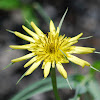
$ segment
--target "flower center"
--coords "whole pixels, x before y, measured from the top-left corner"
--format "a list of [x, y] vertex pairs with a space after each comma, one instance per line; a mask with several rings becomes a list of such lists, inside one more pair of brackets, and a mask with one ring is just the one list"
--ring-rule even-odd
[[49, 50], [48, 48], [49, 51], [47, 52], [54, 54], [55, 54], [55, 48], [54, 43], [51, 43], [49, 46]]

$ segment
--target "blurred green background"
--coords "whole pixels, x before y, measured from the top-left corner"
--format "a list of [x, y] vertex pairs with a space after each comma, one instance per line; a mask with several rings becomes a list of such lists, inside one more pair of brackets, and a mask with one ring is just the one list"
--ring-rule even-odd
[[[57, 27], [67, 7], [69, 9], [62, 26], [60, 34], [72, 37], [82, 32], [84, 33], [84, 37], [93, 35], [92, 36], [94, 37], [86, 40], [81, 40], [76, 44], [80, 46], [95, 47], [96, 51], [100, 51], [100, 0], [46, 0], [0, 0], [0, 68], [1, 70], [7, 65], [10, 63], [11, 59], [19, 57], [27, 53], [28, 51], [19, 50], [15, 50], [9, 51], [9, 45], [16, 44], [25, 44], [26, 42], [10, 33], [5, 30], [8, 29], [14, 31], [18, 31], [28, 35], [22, 28], [23, 24], [29, 28], [32, 29], [29, 23], [33, 20], [37, 26], [46, 34], [49, 30], [49, 21], [51, 18], [54, 22], [56, 27]], [[81, 67], [71, 63], [69, 64], [64, 64], [64, 67], [68, 73], [69, 77], [69, 80], [74, 90], [70, 90], [67, 84], [64, 79], [58, 77], [58, 81], [59, 93], [62, 99], [63, 100], [100, 100], [100, 73], [96, 72], [92, 70], [91, 71], [89, 67], [81, 68]], [[31, 75], [26, 77], [16, 86], [16, 82], [27, 69], [28, 68], [24, 69], [23, 66], [26, 61], [22, 61], [24, 62], [20, 62], [13, 65], [9, 68], [0, 72], [0, 100], [8, 100], [14, 96], [15, 94], [24, 89], [31, 84], [32, 84], [38, 81], [43, 79], [43, 72], [40, 67], [34, 71]], [[25, 91], [28, 93], [24, 94], [22, 91], [20, 95], [20, 96], [25, 97], [27, 98], [22, 99], [11, 99], [14, 100], [54, 100], [54, 96], [52, 90], [50, 82], [50, 79], [45, 79], [43, 83], [36, 85], [31, 85], [29, 90], [29, 86]], [[95, 67], [100, 70], [100, 55], [98, 54], [88, 54], [86, 55], [78, 55], [78, 57], [82, 58], [90, 63]], [[40, 90], [32, 88], [35, 87], [40, 88]], [[57, 70], [57, 76], [61, 76], [60, 75]], [[33, 90], [33, 94], [28, 94], [29, 92], [32, 93]], [[43, 91], [46, 93], [41, 93], [41, 91]]]

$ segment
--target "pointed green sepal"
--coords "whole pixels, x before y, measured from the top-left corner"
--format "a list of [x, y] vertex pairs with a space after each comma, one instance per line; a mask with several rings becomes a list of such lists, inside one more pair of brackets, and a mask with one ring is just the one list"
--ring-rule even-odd
[[15, 50], [13, 49], [9, 49], [4, 52]]
[[17, 82], [16, 85], [22, 80], [25, 75], [26, 71], [20, 78]]
[[13, 31], [6, 29], [6, 31], [7, 31], [14, 34], [14, 31]]
[[7, 65], [7, 66], [2, 69], [3, 70], [9, 67], [13, 64], [15, 64], [13, 62]]
[[96, 71], [100, 72], [100, 70], [97, 69], [90, 65], [90, 68], [94, 69]]
[[66, 60], [68, 60], [66, 54], [60, 49], [59, 49], [64, 55]]
[[67, 8], [64, 14], [61, 19], [58, 27], [59, 27], [59, 31], [60, 31], [62, 24], [66, 15], [68, 11], [68, 8]]
[[24, 17], [25, 21], [30, 25], [31, 25], [29, 21]]
[[94, 36], [89, 36], [87, 37], [79, 38], [79, 40], [84, 39], [88, 39], [93, 37]]
[[100, 54], [100, 52], [96, 52], [96, 50], [94, 53]]
[[72, 88], [68, 79], [68, 77], [66, 80], [71, 90], [72, 90]]

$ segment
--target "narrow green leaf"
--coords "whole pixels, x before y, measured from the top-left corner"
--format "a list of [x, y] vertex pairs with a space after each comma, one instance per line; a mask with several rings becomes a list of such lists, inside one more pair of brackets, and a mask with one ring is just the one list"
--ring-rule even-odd
[[[76, 100], [81, 97], [80, 96], [80, 95], [86, 93], [87, 91], [87, 89], [86, 84], [90, 82], [91, 78], [91, 75], [87, 75], [83, 78], [82, 78], [81, 82], [79, 79], [78, 85], [77, 84], [75, 91], [76, 89], [75, 94], [75, 96], [71, 99], [69, 100]], [[80, 77], [79, 74], [77, 78], [76, 76], [73, 80], [78, 78], [79, 76], [80, 79], [81, 74]]]
[[91, 80], [88, 85], [87, 88], [88, 88], [88, 92], [93, 96], [93, 100], [100, 100], [100, 86], [96, 80]]
[[79, 100], [80, 98], [80, 94], [84, 94], [87, 90], [86, 87], [79, 83], [76, 87], [75, 96], [71, 99], [69, 100]]
[[62, 17], [58, 26], [59, 27], [59, 31], [60, 31], [62, 24], [66, 15], [68, 11], [68, 8], [67, 8], [63, 16]]
[[69, 100], [77, 100], [79, 98], [78, 95], [80, 90], [80, 86], [79, 85], [76, 87], [75, 96], [71, 99]]
[[[43, 90], [41, 88], [42, 86], [44, 90], [44, 86], [47, 84], [51, 84], [51, 79], [49, 78], [44, 79], [46, 80], [41, 80], [30, 85], [26, 88], [24, 89], [20, 92], [10, 99], [11, 100], [21, 100], [22, 97], [30, 98], [30, 97], [35, 95], [36, 94], [40, 92], [40, 94], [42, 90], [43, 93]], [[41, 90], [39, 90], [37, 89], [41, 89]], [[48, 88], [49, 88], [49, 87], [48, 86]]]
[[[9, 100], [26, 100], [39, 93], [48, 92], [46, 91], [51, 91], [52, 89], [51, 78], [46, 78], [45, 80], [41, 80], [37, 82], [36, 82], [33, 84], [29, 86], [20, 92], [12, 98]], [[78, 95], [81, 94], [85, 93], [86, 91], [86, 87], [82, 84], [80, 84], [80, 79], [79, 81], [74, 79], [77, 79], [77, 76], [71, 76], [69, 77], [70, 81], [70, 84], [73, 88], [74, 89], [78, 90], [76, 92], [76, 97], [75, 98], [77, 98]], [[66, 82], [66, 80], [62, 77], [57, 77], [57, 85], [59, 89], [63, 88], [66, 89], [64, 88], [69, 88], [69, 86]], [[84, 77], [83, 80], [84, 82]], [[75, 100], [76, 100], [76, 99], [72, 99]]]
[[32, 91], [27, 94], [20, 99], [21, 100], [26, 100], [32, 96], [34, 94], [41, 93], [52, 90], [52, 85], [48, 84], [50, 85], [44, 85], [42, 88], [42, 85], [40, 89], [39, 85], [37, 89], [36, 87], [36, 91]]
[[[51, 78], [46, 78], [45, 80], [41, 80], [37, 82], [36, 82], [33, 84], [29, 86], [22, 91], [20, 92], [12, 98], [9, 100], [26, 100], [35, 95], [39, 93], [48, 92], [46, 91], [51, 91], [52, 89], [52, 87]], [[69, 88], [68, 84], [67, 84], [65, 79], [62, 77], [57, 77], [57, 84], [58, 88]], [[69, 76], [71, 85], [74, 89], [76, 87], [77, 83], [75, 80], [74, 81], [70, 79], [74, 79], [72, 78], [74, 76], [70, 77]]]
[[13, 64], [15, 63], [11, 63], [9, 64], [5, 67], [1, 70], [3, 70], [9, 67]]

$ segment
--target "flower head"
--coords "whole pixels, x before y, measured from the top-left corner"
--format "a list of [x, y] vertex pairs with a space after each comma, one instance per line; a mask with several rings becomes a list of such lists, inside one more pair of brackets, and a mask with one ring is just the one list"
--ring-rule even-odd
[[45, 79], [48, 75], [51, 67], [57, 67], [57, 68], [61, 75], [65, 78], [67, 78], [67, 73], [62, 64], [63, 63], [69, 63], [70, 60], [72, 62], [83, 67], [86, 66], [90, 66], [90, 64], [88, 62], [81, 59], [71, 54], [84, 54], [93, 53], [95, 49], [96, 48], [83, 47], [77, 46], [73, 46], [74, 44], [78, 42], [78, 40], [83, 34], [84, 33], [80, 33], [80, 34], [76, 36], [71, 38], [69, 37], [65, 37], [65, 35], [59, 35], [59, 27], [57, 27], [57, 31], [52, 20], [50, 20], [50, 32], [48, 32], [48, 35], [44, 34], [34, 23], [35, 22], [31, 22], [31, 25], [35, 32], [32, 31], [27, 28], [28, 27], [22, 26], [22, 28], [32, 37], [27, 36], [15, 31], [14, 34], [19, 37], [29, 42], [29, 44], [21, 45], [11, 45], [9, 46], [13, 49], [25, 49], [32, 52], [26, 55], [12, 60], [11, 62], [15, 63], [16, 62], [17, 62], [32, 58], [24, 65], [24, 69], [25, 68], [29, 66], [31, 67], [26, 71], [25, 75], [27, 75], [31, 74], [43, 61], [42, 68], [44, 71], [44, 77]]

